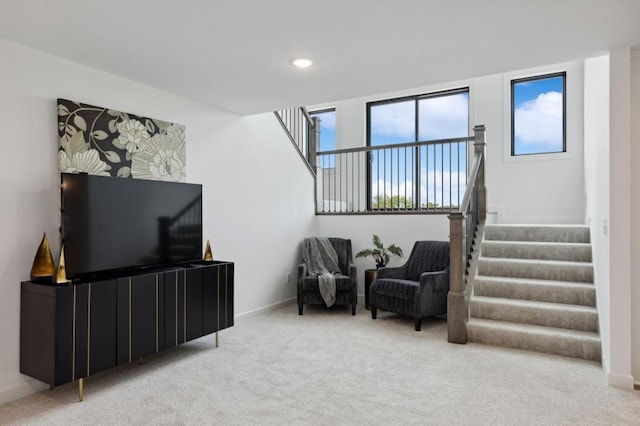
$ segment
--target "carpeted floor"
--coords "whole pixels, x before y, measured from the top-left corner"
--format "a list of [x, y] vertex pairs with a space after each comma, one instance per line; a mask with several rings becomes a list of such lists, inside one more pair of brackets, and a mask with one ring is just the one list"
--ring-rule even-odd
[[414, 332], [413, 320], [382, 311], [376, 321], [359, 305], [357, 317], [350, 316], [350, 306], [327, 310], [321, 307], [305, 306], [305, 315], [299, 318], [296, 305], [291, 304], [277, 310], [238, 320], [236, 326], [220, 333], [220, 348], [214, 348], [214, 336], [209, 336], [147, 359], [143, 365], [130, 365], [85, 378], [85, 400], [77, 403], [77, 387], [72, 383], [0, 406], [0, 424], [257, 424], [332, 424], [510, 424], [638, 424], [640, 420], [640, 393], [608, 387], [599, 363], [475, 344], [457, 345], [446, 343], [446, 321], [439, 319], [423, 321], [422, 332]]

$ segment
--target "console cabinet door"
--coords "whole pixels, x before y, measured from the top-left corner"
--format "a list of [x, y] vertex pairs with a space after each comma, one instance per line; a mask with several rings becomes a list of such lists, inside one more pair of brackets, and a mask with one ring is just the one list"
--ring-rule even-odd
[[202, 298], [203, 286], [203, 268], [196, 267], [186, 270], [185, 295], [186, 329], [186, 340], [189, 341], [203, 336], [203, 302]]
[[159, 351], [159, 336], [160, 331], [158, 302], [160, 297], [160, 288], [163, 275], [154, 273], [117, 279], [117, 325], [116, 329], [117, 337], [117, 361], [118, 365], [130, 362], [150, 355]]
[[131, 308], [131, 354], [130, 359], [134, 360], [142, 358], [155, 353], [158, 351], [158, 308], [157, 310], [158, 299], [159, 283], [158, 274], [150, 274], [131, 277], [131, 290], [130, 294]]
[[186, 275], [184, 270], [173, 271], [162, 273], [164, 281], [163, 309], [164, 313], [164, 322], [163, 326], [164, 340], [164, 344], [163, 349], [171, 348], [185, 341], [185, 313], [184, 309], [185, 291], [185, 279]]
[[219, 306], [218, 308], [220, 313], [219, 316], [220, 320], [219, 329], [221, 330], [233, 326], [234, 310], [234, 263], [226, 263], [219, 266], [220, 269], [219, 274], [220, 279], [219, 283], [220, 289]]
[[116, 280], [106, 280], [92, 283], [88, 285], [88, 301], [89, 309], [88, 340], [87, 375], [93, 374], [116, 366], [116, 306], [117, 302], [116, 291]]
[[55, 386], [73, 381], [73, 286], [60, 286], [42, 285], [29, 282], [21, 282], [20, 330], [20, 372], [40, 380], [50, 385]]
[[220, 267], [216, 265], [202, 268], [203, 272], [203, 286], [202, 290], [203, 300], [203, 334], [209, 334], [219, 330], [219, 310], [218, 306], [219, 294], [219, 283]]

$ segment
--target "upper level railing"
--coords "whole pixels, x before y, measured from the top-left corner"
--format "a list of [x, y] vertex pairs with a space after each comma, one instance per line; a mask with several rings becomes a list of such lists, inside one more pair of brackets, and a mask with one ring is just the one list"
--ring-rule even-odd
[[486, 192], [484, 175], [485, 157], [485, 126], [474, 126], [474, 157], [469, 177], [468, 184], [461, 203], [457, 211], [450, 212], [450, 288], [448, 296], [447, 318], [448, 326], [448, 341], [454, 343], [467, 343], [466, 324], [468, 317], [468, 297], [466, 285], [466, 271], [470, 257], [474, 236], [479, 224], [484, 222], [486, 218]]
[[319, 137], [319, 120], [315, 117], [311, 117], [304, 106], [281, 110], [273, 112], [301, 157], [313, 175], [315, 176], [315, 154]]
[[416, 213], [447, 213], [458, 210], [467, 185], [469, 147], [473, 137], [458, 138], [364, 147], [318, 152], [316, 162], [316, 214], [371, 214]]

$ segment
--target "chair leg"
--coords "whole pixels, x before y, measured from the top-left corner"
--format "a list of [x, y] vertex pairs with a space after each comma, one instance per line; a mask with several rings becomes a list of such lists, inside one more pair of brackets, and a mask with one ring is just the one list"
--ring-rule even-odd
[[356, 303], [352, 304], [352, 316], [355, 316], [356, 314], [356, 304], [354, 304]]
[[300, 316], [303, 315], [303, 304], [301, 303], [298, 305], [299, 309], [299, 314]]
[[415, 321], [415, 329], [416, 331], [420, 331], [421, 329], [421, 320], [420, 318], [416, 318]]
[[374, 321], [377, 317], [377, 308], [371, 307], [370, 306], [371, 310], [371, 316], [373, 320], [374, 318]]

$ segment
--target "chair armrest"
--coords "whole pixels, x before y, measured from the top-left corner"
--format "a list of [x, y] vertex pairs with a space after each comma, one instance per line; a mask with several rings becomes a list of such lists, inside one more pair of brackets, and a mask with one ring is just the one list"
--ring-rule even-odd
[[449, 268], [439, 271], [422, 273], [419, 278], [419, 288], [416, 293], [414, 301], [414, 308], [419, 316], [429, 316], [446, 313], [448, 292], [450, 287]]
[[351, 279], [353, 284], [356, 285], [357, 285], [357, 269], [355, 265], [355, 264], [352, 263], [348, 265], [348, 275]]
[[376, 278], [386, 278], [405, 279], [406, 275], [407, 267], [382, 267], [377, 269]]
[[297, 279], [298, 285], [302, 284], [303, 277], [304, 278], [308, 275], [308, 271], [306, 263], [302, 263], [298, 265]]
[[424, 272], [420, 275], [419, 279], [420, 285], [420, 290], [430, 287], [439, 292], [442, 291], [448, 292], [449, 288], [449, 268], [441, 271], [428, 272]]
[[443, 295], [445, 298], [449, 291], [449, 268], [445, 269], [446, 270], [431, 272], [423, 272], [420, 276], [420, 287], [419, 292], [426, 292], [435, 295]]

